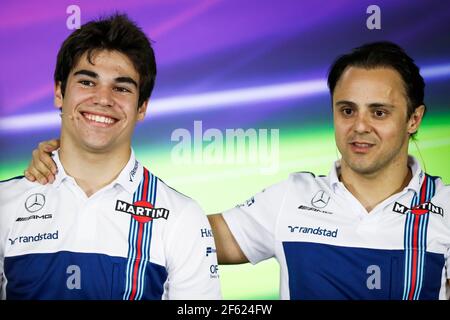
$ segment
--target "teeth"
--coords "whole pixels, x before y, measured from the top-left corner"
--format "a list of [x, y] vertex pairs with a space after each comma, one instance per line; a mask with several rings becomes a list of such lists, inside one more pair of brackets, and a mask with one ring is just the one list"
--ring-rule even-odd
[[364, 143], [354, 143], [355, 146], [360, 147], [368, 147], [371, 145]]
[[101, 123], [110, 124], [114, 123], [115, 122], [114, 119], [107, 117], [96, 115], [85, 113], [85, 117], [90, 120], [93, 121]]

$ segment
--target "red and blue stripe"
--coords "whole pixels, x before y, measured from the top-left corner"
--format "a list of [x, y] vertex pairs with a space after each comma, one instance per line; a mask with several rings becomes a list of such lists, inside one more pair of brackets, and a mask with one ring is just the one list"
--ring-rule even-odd
[[404, 247], [405, 251], [404, 270], [404, 283], [403, 300], [418, 300], [421, 293], [425, 268], [425, 258], [427, 239], [427, 230], [430, 213], [426, 210], [413, 210], [419, 205], [431, 200], [435, 193], [435, 184], [433, 178], [425, 174], [420, 190], [419, 194], [415, 193], [411, 203], [411, 209], [406, 214], [406, 219], [404, 233]]
[[[131, 215], [128, 243], [129, 245], [127, 260], [125, 287], [125, 291], [123, 297], [124, 300], [141, 300], [147, 285], [144, 281], [147, 265], [150, 260], [150, 251], [152, 236], [153, 219], [149, 217], [142, 217]], [[158, 179], [145, 168], [143, 169], [143, 177], [138, 187], [133, 196], [133, 203], [141, 206], [154, 207], [156, 198], [157, 182]]]

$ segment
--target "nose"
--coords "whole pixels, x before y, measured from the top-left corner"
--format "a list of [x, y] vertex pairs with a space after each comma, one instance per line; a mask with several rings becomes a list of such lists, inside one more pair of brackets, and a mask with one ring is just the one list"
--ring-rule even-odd
[[98, 105], [103, 106], [111, 107], [113, 104], [112, 94], [109, 88], [105, 86], [97, 86], [93, 99], [94, 104]]
[[368, 133], [372, 131], [370, 120], [370, 115], [365, 112], [359, 112], [357, 116], [354, 123], [353, 128], [356, 133]]

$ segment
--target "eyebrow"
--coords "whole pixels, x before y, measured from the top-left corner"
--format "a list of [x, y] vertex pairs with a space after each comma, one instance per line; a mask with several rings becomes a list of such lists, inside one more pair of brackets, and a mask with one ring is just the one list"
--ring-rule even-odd
[[83, 75], [94, 78], [98, 78], [98, 74], [92, 71], [87, 70], [83, 69], [81, 70], [80, 70], [74, 73], [74, 76], [81, 75]]
[[137, 89], [138, 87], [138, 86], [137, 82], [130, 77], [117, 77], [116, 79], [115, 77], [115, 82], [118, 83], [128, 83], [133, 84]]
[[[372, 109], [376, 108], [383, 107], [390, 109], [394, 109], [395, 107], [394, 105], [387, 103], [377, 102], [372, 103], [368, 104], [368, 107]], [[336, 106], [344, 105], [348, 105], [354, 107], [358, 106], [357, 105], [357, 104], [351, 101], [345, 100], [340, 100], [335, 103]]]
[[[124, 76], [120, 77], [118, 77], [113, 80], [117, 83], [129, 83], [133, 85], [137, 88], [138, 88], [138, 85], [136, 81], [130, 77]], [[84, 75], [93, 78], [98, 79], [99, 77], [99, 75], [95, 72], [83, 69], [82, 70], [76, 71], [74, 74], [74, 76], [80, 75]]]

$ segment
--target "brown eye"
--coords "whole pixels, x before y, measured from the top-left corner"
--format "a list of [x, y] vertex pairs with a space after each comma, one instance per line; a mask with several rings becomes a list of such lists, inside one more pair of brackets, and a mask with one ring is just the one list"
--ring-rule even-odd
[[81, 80], [78, 82], [84, 86], [88, 86], [91, 87], [95, 84], [91, 81], [87, 80]]
[[381, 118], [385, 116], [386, 114], [386, 112], [382, 110], [376, 110], [375, 112], [375, 116], [379, 118]]
[[353, 114], [353, 110], [350, 108], [344, 108], [343, 110], [342, 108], [342, 113], [347, 116], [349, 116]]
[[124, 87], [115, 87], [115, 89], [113, 90], [120, 92], [125, 92], [123, 93], [127, 92], [131, 92], [130, 90]]

